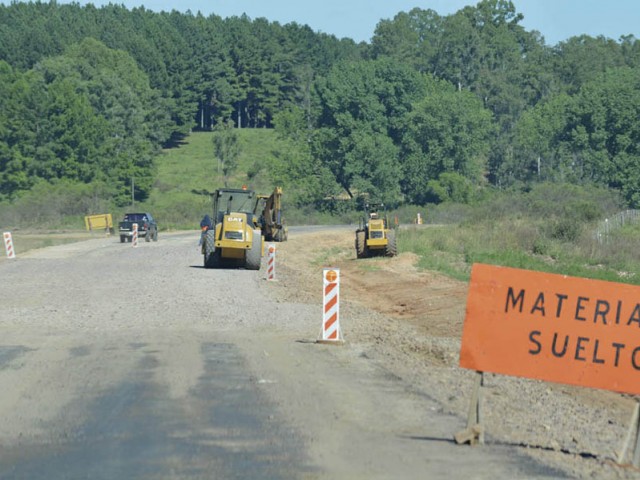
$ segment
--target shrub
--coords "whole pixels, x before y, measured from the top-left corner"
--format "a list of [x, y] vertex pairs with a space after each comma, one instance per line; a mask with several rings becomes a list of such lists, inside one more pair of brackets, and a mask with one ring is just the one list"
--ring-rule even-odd
[[550, 238], [552, 238], [567, 242], [575, 242], [581, 233], [582, 225], [578, 219], [572, 218], [561, 218], [553, 221], [548, 229]]
[[438, 204], [445, 202], [467, 203], [471, 200], [472, 190], [471, 182], [460, 174], [453, 172], [447, 172], [441, 174], [438, 179], [429, 181], [427, 185], [427, 198], [430, 202]]
[[549, 251], [549, 243], [547, 239], [543, 237], [539, 237], [534, 240], [532, 248], [532, 253], [539, 255], [547, 255]]
[[101, 213], [108, 213], [112, 207], [111, 190], [103, 183], [98, 182], [90, 184], [78, 183], [67, 180], [63, 180], [52, 184], [44, 181], [39, 182], [30, 190], [25, 192], [14, 200], [4, 202], [0, 215], [0, 222], [4, 225], [24, 227], [52, 228], [65, 226], [69, 223], [68, 218], [75, 219], [88, 214]]

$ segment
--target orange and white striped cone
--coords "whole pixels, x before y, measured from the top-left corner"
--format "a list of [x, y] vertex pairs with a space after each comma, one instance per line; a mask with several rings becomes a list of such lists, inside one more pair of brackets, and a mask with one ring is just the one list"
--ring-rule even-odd
[[9, 259], [16, 258], [15, 250], [14, 249], [13, 245], [12, 236], [10, 232], [4, 232], [3, 234], [5, 246], [6, 254]]
[[136, 223], [135, 222], [132, 226], [132, 245], [133, 247], [137, 247], [138, 245], [138, 224]]
[[325, 268], [323, 271], [323, 312], [322, 339], [317, 341], [320, 343], [337, 344], [342, 344], [343, 340], [340, 327], [339, 318], [339, 269], [331, 268]]
[[267, 281], [276, 281], [276, 248], [275, 244], [268, 244], [268, 251], [267, 274]]

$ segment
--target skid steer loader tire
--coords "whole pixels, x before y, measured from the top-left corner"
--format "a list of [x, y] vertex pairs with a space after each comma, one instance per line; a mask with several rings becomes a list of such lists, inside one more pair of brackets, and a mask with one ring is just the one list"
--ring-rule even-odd
[[385, 256], [389, 257], [393, 257], [397, 255], [397, 251], [396, 236], [394, 231], [389, 231], [387, 235], [387, 244], [385, 247]]
[[220, 263], [220, 252], [215, 249], [215, 230], [208, 230], [204, 239], [204, 268], [215, 268], [219, 267]]
[[253, 230], [253, 236], [252, 247], [246, 251], [245, 258], [245, 268], [249, 270], [259, 270], [261, 265], [261, 261], [262, 251], [261, 253], [262, 245], [261, 230]]
[[356, 231], [356, 235], [355, 246], [356, 250], [357, 258], [366, 258], [367, 254], [366, 241], [365, 231]]

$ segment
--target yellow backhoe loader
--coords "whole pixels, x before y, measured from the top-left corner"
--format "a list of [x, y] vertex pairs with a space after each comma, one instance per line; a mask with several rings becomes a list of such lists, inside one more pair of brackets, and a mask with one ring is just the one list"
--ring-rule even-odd
[[287, 240], [288, 236], [288, 230], [282, 212], [282, 187], [276, 187], [271, 195], [258, 195], [259, 200], [256, 206], [255, 212], [259, 217], [259, 223], [261, 227], [262, 233], [266, 241], [271, 241], [282, 242]]

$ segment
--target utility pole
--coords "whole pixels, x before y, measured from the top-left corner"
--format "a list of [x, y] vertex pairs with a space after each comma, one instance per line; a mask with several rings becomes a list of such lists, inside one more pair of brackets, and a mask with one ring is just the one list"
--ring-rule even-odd
[[134, 207], [135, 200], [134, 199], [134, 178], [132, 175], [131, 180], [131, 206]]

